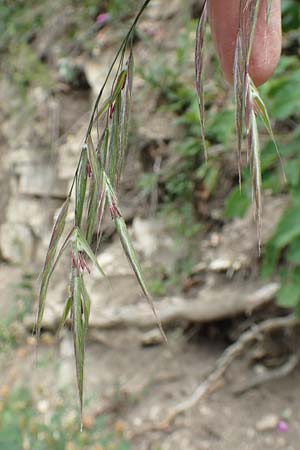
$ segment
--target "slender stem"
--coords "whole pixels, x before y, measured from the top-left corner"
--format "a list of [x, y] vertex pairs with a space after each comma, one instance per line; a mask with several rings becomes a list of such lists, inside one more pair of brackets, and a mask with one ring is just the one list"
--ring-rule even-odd
[[99, 103], [105, 87], [111, 74], [112, 70], [122, 51], [125, 49], [130, 36], [141, 16], [151, 0], [145, 0], [141, 8], [135, 18], [128, 32], [122, 42], [116, 54], [110, 67], [104, 82], [98, 95], [95, 103], [91, 117], [86, 135], [85, 142], [87, 142], [88, 135], [90, 134], [93, 124], [94, 119], [97, 109]]
[[[84, 145], [87, 144], [87, 141], [92, 129], [94, 120], [97, 110], [100, 101], [104, 90], [107, 83], [117, 60], [122, 52], [124, 52], [131, 35], [141, 16], [148, 5], [152, 0], [145, 0], [139, 11], [136, 16], [128, 32], [122, 42], [117, 52], [109, 69], [106, 77], [97, 97], [95, 102], [87, 130], [84, 141]], [[82, 155], [82, 151], [79, 160], [71, 186], [69, 192], [69, 196], [71, 196], [75, 183], [81, 161]]]

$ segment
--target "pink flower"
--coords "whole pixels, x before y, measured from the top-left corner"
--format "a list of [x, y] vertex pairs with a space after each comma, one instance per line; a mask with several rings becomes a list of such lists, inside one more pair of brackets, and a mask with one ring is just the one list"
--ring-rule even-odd
[[276, 428], [277, 428], [277, 431], [283, 433], [288, 431], [288, 426], [287, 422], [286, 422], [283, 420], [279, 420], [279, 421]]
[[96, 19], [96, 23], [100, 26], [101, 26], [101, 27], [105, 25], [109, 22], [110, 18], [110, 15], [107, 13], [102, 13], [98, 15]]

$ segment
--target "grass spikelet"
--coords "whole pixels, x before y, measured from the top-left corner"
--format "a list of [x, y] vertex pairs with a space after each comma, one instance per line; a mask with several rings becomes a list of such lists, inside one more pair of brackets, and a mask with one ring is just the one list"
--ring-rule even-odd
[[83, 210], [87, 184], [87, 164], [88, 160], [87, 155], [87, 147], [83, 146], [77, 174], [76, 175], [75, 190], [76, 188], [75, 197], [75, 225], [80, 227], [82, 219]]
[[[74, 349], [76, 365], [76, 373], [80, 406], [80, 413], [82, 418], [83, 394], [84, 366], [84, 327], [82, 309], [82, 290], [81, 277], [78, 271], [77, 267], [74, 266], [72, 270], [72, 331], [73, 335]], [[78, 254], [75, 244], [73, 249], [75, 256], [77, 263], [78, 261]]]
[[[47, 254], [41, 282], [36, 328], [37, 336], [40, 332], [49, 281], [57, 262], [69, 243], [72, 243], [71, 256], [72, 269], [69, 294], [62, 313], [59, 329], [63, 327], [68, 317], [71, 316], [78, 390], [81, 414], [83, 401], [84, 365], [84, 342], [88, 326], [91, 304], [91, 300], [85, 286], [84, 279], [84, 272], [89, 270], [86, 258], [104, 275], [102, 270], [98, 263], [96, 253], [91, 246], [96, 231], [97, 239], [97, 250], [102, 234], [102, 222], [106, 208], [110, 209], [121, 243], [143, 292], [148, 299], [162, 334], [165, 338], [159, 318], [147, 288], [140, 264], [130, 239], [126, 224], [120, 212], [115, 191], [120, 178], [126, 153], [132, 94], [133, 72], [133, 65], [132, 36], [137, 23], [150, 0], [146, 0], [142, 5], [120, 47], [117, 52], [96, 100], [87, 129], [78, 164], [68, 197], [62, 208], [55, 225]], [[75, 188], [75, 210], [73, 227], [56, 256], [59, 242], [64, 232], [66, 218], [74, 186]], [[111, 94], [103, 103], [102, 98], [105, 87], [111, 81]], [[92, 131], [96, 126], [98, 139], [96, 147], [92, 139]], [[116, 76], [111, 80], [111, 76], [114, 67], [117, 66]]]
[[37, 338], [39, 338], [43, 317], [45, 306], [46, 297], [50, 279], [52, 272], [53, 272], [58, 245], [64, 231], [66, 220], [67, 215], [70, 203], [70, 198], [68, 196], [59, 213], [53, 228], [52, 234], [46, 257], [44, 266], [41, 278], [41, 282], [39, 296], [39, 300], [37, 317], [35, 330], [36, 329]]
[[205, 0], [201, 13], [198, 24], [196, 32], [195, 59], [195, 69], [196, 89], [198, 98], [198, 102], [200, 117], [200, 130], [202, 143], [206, 160], [207, 158], [207, 151], [205, 139], [205, 115], [204, 92], [204, 66], [203, 62], [204, 50], [204, 43], [205, 29], [207, 21], [207, 0]]

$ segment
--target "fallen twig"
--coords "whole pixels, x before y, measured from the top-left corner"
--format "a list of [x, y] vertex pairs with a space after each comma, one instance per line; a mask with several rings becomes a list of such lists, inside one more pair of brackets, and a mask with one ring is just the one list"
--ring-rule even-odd
[[254, 379], [235, 388], [232, 392], [236, 395], [240, 395], [262, 384], [273, 380], [278, 379], [285, 377], [291, 373], [295, 369], [299, 363], [300, 358], [300, 354], [292, 354], [284, 364], [272, 370], [268, 370]]

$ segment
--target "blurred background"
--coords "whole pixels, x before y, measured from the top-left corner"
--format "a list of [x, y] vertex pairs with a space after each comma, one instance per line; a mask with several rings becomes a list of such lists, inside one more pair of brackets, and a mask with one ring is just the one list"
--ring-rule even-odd
[[192, 393], [211, 368], [224, 349], [247, 328], [263, 319], [300, 311], [300, 37], [300, 10], [298, 0], [283, 0], [283, 54], [275, 76], [259, 89], [269, 110], [286, 174], [285, 183], [275, 147], [261, 129], [264, 210], [262, 224], [262, 257], [258, 256], [257, 232], [251, 208], [251, 178], [245, 163], [241, 193], [236, 166], [233, 91], [223, 80], [207, 29], [205, 70], [206, 134], [209, 158], [205, 162], [200, 136], [198, 108], [194, 85], [194, 42], [201, 1], [152, 0], [137, 28], [134, 41], [135, 71], [132, 114], [128, 156], [119, 195], [125, 219], [167, 332], [169, 345], [163, 343], [151, 311], [142, 295], [117, 239], [109, 216], [104, 224], [104, 242], [99, 260], [107, 276], [104, 280], [93, 271], [87, 281], [93, 303], [86, 352], [84, 431], [80, 433], [72, 339], [68, 325], [59, 338], [56, 332], [66, 296], [69, 267], [68, 257], [59, 267], [49, 291], [40, 349], [37, 353], [32, 332], [36, 308], [38, 279], [46, 252], [55, 215], [66, 197], [76, 166], [92, 106], [112, 60], [140, 4], [138, 0], [0, 0], [0, 190], [0, 450], [7, 450], [161, 450], [298, 449], [300, 430], [299, 392], [300, 372], [298, 367], [286, 377], [246, 391], [238, 397], [232, 393], [232, 388], [270, 369], [281, 367], [297, 351], [298, 335], [280, 333], [255, 345], [233, 366], [220, 391], [202, 401], [182, 416], [167, 431], [136, 433], [144, 424], [163, 419], [171, 408]]

